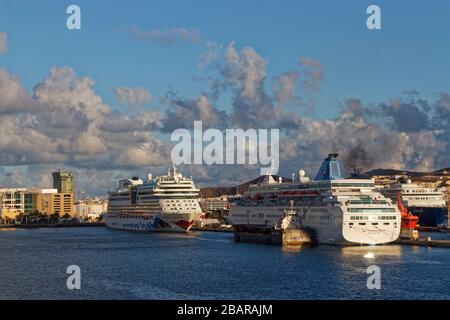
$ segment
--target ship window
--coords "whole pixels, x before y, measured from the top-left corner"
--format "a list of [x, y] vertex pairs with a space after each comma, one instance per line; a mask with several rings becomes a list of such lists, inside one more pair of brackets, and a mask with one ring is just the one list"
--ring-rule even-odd
[[359, 225], [366, 225], [366, 223], [359, 223]]

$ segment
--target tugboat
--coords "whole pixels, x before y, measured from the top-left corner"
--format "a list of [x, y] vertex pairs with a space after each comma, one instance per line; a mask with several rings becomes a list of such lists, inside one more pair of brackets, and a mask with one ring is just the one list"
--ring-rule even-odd
[[297, 212], [293, 209], [293, 201], [290, 201], [290, 207], [287, 209], [283, 211], [283, 215], [279, 220], [277, 224], [274, 227], [275, 230], [279, 230], [296, 229], [300, 228], [302, 226], [302, 222], [298, 223], [296, 220], [297, 216]]
[[283, 215], [278, 222], [274, 227], [274, 234], [278, 234], [281, 238], [280, 240], [282, 245], [297, 245], [312, 244], [315, 240], [315, 233], [314, 229], [304, 226], [303, 221], [304, 216], [299, 216], [294, 209], [294, 202], [290, 200], [290, 207], [283, 211]]
[[411, 239], [415, 240], [419, 238], [419, 233], [417, 229], [418, 225], [419, 218], [409, 212], [402, 202], [400, 193], [398, 193], [398, 198], [397, 202], [398, 208], [401, 214], [401, 222], [400, 239]]
[[235, 242], [244, 242], [251, 243], [268, 244], [285, 246], [299, 246], [309, 244], [313, 244], [315, 241], [315, 233], [313, 229], [303, 226], [301, 218], [297, 214], [293, 207], [293, 202], [291, 201], [290, 207], [284, 210], [281, 219], [272, 226], [266, 226], [246, 224], [234, 225], [233, 228]]

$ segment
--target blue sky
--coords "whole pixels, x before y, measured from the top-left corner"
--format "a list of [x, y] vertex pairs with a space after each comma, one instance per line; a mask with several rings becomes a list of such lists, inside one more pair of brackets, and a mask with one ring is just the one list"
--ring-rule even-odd
[[[431, 7], [428, 1], [258, 1], [123, 1], [40, 1], [2, 0], [0, 4], [0, 29], [8, 33], [8, 53], [0, 57], [0, 65], [19, 77], [26, 88], [31, 89], [36, 83], [44, 78], [52, 66], [70, 66], [81, 76], [89, 76], [96, 81], [95, 90], [114, 108], [119, 107], [114, 100], [113, 88], [120, 86], [143, 86], [157, 98], [171, 87], [184, 96], [195, 96], [205, 89], [204, 85], [195, 79], [202, 74], [197, 68], [199, 55], [205, 50], [205, 43], [211, 41], [226, 45], [234, 40], [238, 49], [249, 45], [268, 61], [267, 72], [269, 78], [296, 67], [299, 57], [317, 58], [325, 67], [325, 79], [317, 99], [316, 118], [335, 117], [340, 103], [347, 97], [357, 97], [366, 102], [379, 102], [413, 88], [418, 90], [423, 97], [428, 98], [450, 87], [450, 65], [449, 17], [450, 1], [434, 1]], [[142, 41], [131, 36], [129, 30], [134, 25], [143, 30], [181, 28], [198, 31], [201, 40], [197, 43], [182, 43], [170, 46], [162, 46], [150, 41]], [[370, 31], [365, 27], [366, 9], [370, 3], [377, 3], [382, 9], [382, 30]], [[78, 4], [82, 11], [82, 30], [70, 31], [65, 28], [66, 17], [65, 8], [71, 4]]]
[[[163, 172], [170, 159], [170, 131], [200, 119], [210, 126], [223, 129], [225, 125], [246, 127], [279, 128], [283, 131], [280, 143], [281, 174], [288, 176], [302, 167], [314, 171], [327, 152], [340, 152], [349, 168], [358, 167], [368, 170], [379, 167], [427, 171], [450, 165], [450, 6], [450, 1], [322, 1], [278, 0], [108, 1], [94, 0], [66, 1], [44, 0], [38, 1], [0, 0], [0, 184], [19, 185], [50, 185], [50, 171], [62, 167], [76, 172], [80, 186], [98, 195], [111, 187], [118, 178], [145, 173], [150, 166]], [[220, 168], [201, 166], [190, 171], [200, 183], [230, 185], [254, 178], [258, 170], [225, 166]], [[115, 91], [119, 87], [123, 97], [133, 88], [133, 98], [141, 97], [148, 91], [153, 98], [137, 109], [118, 101]], [[381, 30], [367, 30], [367, 6], [374, 3], [381, 8]], [[66, 8], [73, 3], [81, 7], [81, 30], [68, 30]], [[312, 90], [315, 108], [305, 112], [309, 102], [307, 81], [315, 80], [307, 71], [318, 67], [319, 90]], [[201, 57], [212, 44], [220, 48], [220, 57], [207, 66], [200, 67]], [[219, 97], [216, 101], [206, 79], [213, 77], [221, 84]], [[157, 41], [155, 34], [178, 37], [174, 43], [164, 45]], [[421, 95], [405, 97], [402, 92], [416, 89]], [[282, 84], [285, 90], [283, 98], [272, 88]], [[170, 91], [177, 94], [160, 101]], [[300, 58], [308, 58], [308, 63], [299, 64]], [[4, 52], [6, 34], [8, 49]]]

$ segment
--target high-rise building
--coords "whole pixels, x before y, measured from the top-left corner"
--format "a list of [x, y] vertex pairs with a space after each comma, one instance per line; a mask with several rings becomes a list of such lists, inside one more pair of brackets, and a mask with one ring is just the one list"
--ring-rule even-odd
[[60, 170], [56, 171], [52, 173], [53, 179], [53, 187], [58, 190], [58, 193], [74, 193], [74, 183], [73, 174], [72, 172], [64, 171], [60, 169]]

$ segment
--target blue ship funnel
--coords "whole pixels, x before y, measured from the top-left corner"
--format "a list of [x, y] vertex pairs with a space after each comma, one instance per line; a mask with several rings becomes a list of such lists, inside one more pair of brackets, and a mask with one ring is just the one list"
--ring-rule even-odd
[[335, 153], [330, 153], [327, 157], [323, 162], [320, 168], [315, 177], [315, 180], [330, 180], [341, 179], [343, 178], [341, 172], [339, 160], [337, 159], [339, 154]]

